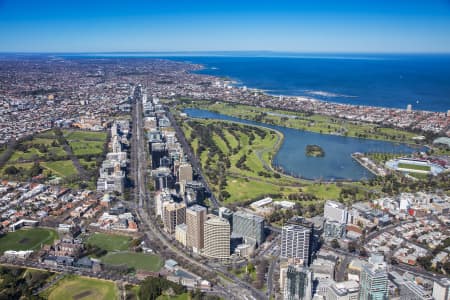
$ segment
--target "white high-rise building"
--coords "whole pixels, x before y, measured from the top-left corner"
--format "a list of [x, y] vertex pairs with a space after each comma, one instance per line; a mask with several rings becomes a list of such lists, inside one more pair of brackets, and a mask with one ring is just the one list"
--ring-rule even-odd
[[411, 112], [412, 110], [412, 104], [407, 104], [407, 109], [406, 107], [407, 112]]
[[169, 191], [170, 190], [164, 189], [155, 194], [156, 210], [156, 214], [162, 218], [163, 218], [163, 205], [165, 202], [169, 202], [172, 201], [172, 197]]
[[327, 200], [324, 206], [324, 218], [331, 221], [336, 221], [340, 223], [346, 224], [348, 219], [348, 209], [341, 203], [335, 201]]
[[282, 230], [281, 249], [281, 257], [286, 258], [293, 258], [302, 260], [303, 264], [305, 265], [309, 264], [310, 253], [311, 249], [311, 240], [312, 236], [311, 229], [303, 226], [297, 225], [290, 224], [283, 226]]
[[212, 215], [207, 216], [209, 219], [205, 222], [204, 229], [204, 247], [203, 254], [208, 257], [219, 259], [228, 259], [230, 256], [230, 240], [231, 236], [230, 223], [226, 219]]

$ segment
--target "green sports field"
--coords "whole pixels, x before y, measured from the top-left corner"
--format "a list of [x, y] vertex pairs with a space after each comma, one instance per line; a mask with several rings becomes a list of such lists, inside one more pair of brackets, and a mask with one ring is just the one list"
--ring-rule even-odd
[[128, 250], [132, 238], [128, 236], [120, 235], [108, 234], [98, 233], [94, 233], [86, 240], [87, 244], [93, 245], [108, 251], [123, 251]]
[[399, 163], [398, 166], [398, 168], [409, 169], [409, 170], [426, 171], [430, 171], [430, 166], [421, 165], [411, 164], [403, 163]]
[[105, 141], [107, 137], [107, 133], [105, 132], [95, 132], [91, 131], [75, 130], [63, 130], [63, 133], [65, 137], [68, 141], [77, 140], [81, 141], [85, 140], [94, 141]]
[[103, 263], [114, 265], [126, 265], [135, 269], [140, 269], [148, 271], [157, 272], [162, 268], [163, 264], [163, 260], [157, 255], [140, 253], [126, 252], [119, 252], [115, 253], [109, 253], [101, 259]]
[[41, 294], [41, 296], [50, 300], [67, 300], [71, 299], [76, 300], [111, 300], [118, 299], [117, 290], [115, 285], [113, 282], [109, 281], [94, 279], [76, 276], [69, 276], [60, 281], [53, 287]]
[[34, 228], [30, 229], [23, 229], [8, 233], [0, 238], [0, 254], [7, 250], [36, 250], [41, 248], [41, 245], [50, 244], [58, 237], [56, 231], [50, 229], [40, 228]]
[[102, 141], [69, 141], [69, 144], [73, 151], [73, 152], [76, 156], [91, 155], [99, 155], [103, 152], [104, 142]]

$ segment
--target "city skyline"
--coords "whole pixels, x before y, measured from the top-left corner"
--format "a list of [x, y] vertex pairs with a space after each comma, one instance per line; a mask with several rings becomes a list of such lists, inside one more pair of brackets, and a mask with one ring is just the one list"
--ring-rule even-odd
[[45, 0], [0, 0], [0, 299], [94, 299], [311, 300], [450, 300], [450, 0], [309, 0], [189, 1]]
[[5, 0], [0, 2], [0, 52], [52, 52], [191, 51], [256, 51], [260, 50], [296, 52], [353, 53], [450, 53], [450, 3], [446, 1], [397, 1], [393, 3], [386, 1], [326, 1], [316, 4], [304, 1], [287, 1], [281, 5], [271, 1], [238, 3], [218, 1], [212, 4], [202, 1], [187, 3], [180, 1], [147, 3], [140, 1], [129, 4], [117, 1], [79, 1], [70, 4], [53, 1], [30, 2]]

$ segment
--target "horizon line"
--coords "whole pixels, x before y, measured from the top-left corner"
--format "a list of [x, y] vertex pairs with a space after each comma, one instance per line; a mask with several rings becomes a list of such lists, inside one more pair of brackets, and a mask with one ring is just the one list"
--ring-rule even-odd
[[450, 55], [450, 51], [416, 52], [400, 52], [390, 51], [382, 52], [356, 51], [352, 52], [342, 51], [306, 51], [272, 50], [149, 50], [142, 51], [144, 50], [136, 51], [132, 50], [120, 51], [0, 51], [0, 55], [10, 54], [27, 55], [44, 55], [77, 54], [77, 55], [84, 54], [184, 54], [188, 53], [195, 54], [222, 54], [222, 55], [239, 53], [244, 54], [255, 54], [259, 53], [262, 54], [307, 55], [328, 55], [332, 54], [347, 55]]

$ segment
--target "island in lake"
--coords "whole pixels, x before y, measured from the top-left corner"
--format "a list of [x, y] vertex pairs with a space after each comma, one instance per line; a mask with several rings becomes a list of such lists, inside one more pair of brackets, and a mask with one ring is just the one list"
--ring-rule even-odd
[[306, 148], [306, 156], [317, 157], [324, 157], [325, 155], [325, 153], [323, 149], [318, 145], [307, 145]]

